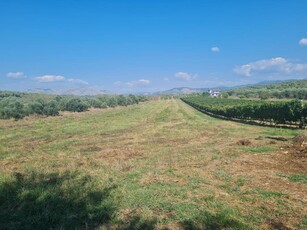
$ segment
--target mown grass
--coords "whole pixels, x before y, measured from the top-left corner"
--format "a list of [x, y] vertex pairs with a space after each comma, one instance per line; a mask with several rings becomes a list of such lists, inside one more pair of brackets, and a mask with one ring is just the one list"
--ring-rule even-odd
[[307, 175], [303, 174], [290, 174], [292, 175], [288, 175], [287, 177], [290, 181], [297, 182], [305, 184], [307, 184]]
[[[263, 127], [251, 126], [220, 120], [206, 116], [177, 100], [154, 101], [128, 107], [82, 113], [68, 113], [61, 117], [43, 118], [29, 118], [19, 121], [0, 121], [0, 229], [164, 229], [256, 229], [266, 223], [268, 216], [275, 217], [270, 210], [278, 210], [280, 216], [286, 216], [289, 205], [299, 214], [304, 204], [294, 203], [281, 191], [260, 189], [258, 184], [253, 182], [254, 178], [231, 173], [228, 166], [240, 158], [243, 153], [238, 153], [236, 143], [239, 139], [256, 137], [272, 131], [279, 136], [283, 136], [285, 130]], [[263, 143], [265, 149], [269, 151], [277, 150]], [[296, 223], [302, 223], [302, 218], [297, 214]], [[279, 202], [285, 202], [286, 206], [281, 206]], [[291, 136], [295, 132], [285, 134]], [[246, 153], [251, 157], [256, 155]]]
[[299, 226], [300, 227], [303, 229], [307, 229], [307, 215], [304, 215], [303, 219]]
[[269, 146], [264, 146], [260, 147], [250, 147], [240, 148], [243, 150], [247, 152], [255, 154], [262, 153], [271, 152], [275, 150], [276, 150], [276, 148]]
[[274, 129], [269, 129], [265, 131], [261, 132], [261, 134], [271, 136], [278, 136], [291, 137], [299, 132], [296, 130], [286, 129], [280, 128], [276, 128]]

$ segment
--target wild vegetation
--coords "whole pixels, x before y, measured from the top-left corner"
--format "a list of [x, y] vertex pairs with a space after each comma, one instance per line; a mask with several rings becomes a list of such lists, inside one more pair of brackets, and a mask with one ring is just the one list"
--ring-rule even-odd
[[271, 98], [286, 99], [300, 99], [307, 100], [307, 79], [303, 80], [294, 80], [283, 82], [267, 84], [261, 84], [250, 86], [242, 87], [224, 91], [230, 96], [235, 96], [245, 98], [256, 98], [267, 99]]
[[64, 112], [63, 116], [47, 117], [33, 116], [18, 121], [10, 120], [0, 120], [0, 229], [245, 229], [303, 229], [307, 228], [306, 160], [305, 146], [299, 137], [293, 146], [291, 139], [303, 131], [247, 125], [213, 118], [197, 111], [179, 100], [155, 100], [133, 106], [91, 110], [81, 113]]
[[234, 118], [248, 120], [255, 120], [278, 124], [295, 124], [301, 128], [305, 127], [307, 123], [307, 104], [302, 102], [298, 100], [286, 101], [274, 101], [252, 100], [235, 99], [221, 98], [212, 98], [201, 95], [188, 96], [181, 99], [185, 102], [201, 111], [217, 115], [228, 118]]
[[139, 95], [131, 95], [127, 96], [121, 95], [104, 95], [92, 97], [62, 96], [56, 96], [41, 94], [36, 94], [0, 91], [0, 119], [8, 119], [13, 118], [17, 120], [27, 116], [35, 114], [39, 115], [50, 116], [55, 116], [59, 115], [59, 111], [63, 111], [82, 112], [87, 111], [89, 107], [98, 108], [103, 108], [121, 106], [125, 106], [135, 104], [146, 101], [149, 99], [148, 97]]

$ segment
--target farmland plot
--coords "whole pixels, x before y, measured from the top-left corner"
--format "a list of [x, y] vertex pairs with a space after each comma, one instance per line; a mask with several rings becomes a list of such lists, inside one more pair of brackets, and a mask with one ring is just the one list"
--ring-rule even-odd
[[292, 146], [291, 138], [303, 131], [254, 126], [216, 119], [202, 114], [178, 100], [147, 102], [139, 105], [103, 110], [94, 110], [83, 113], [66, 113], [59, 117], [40, 118], [29, 117], [19, 121], [0, 121], [0, 229], [48, 229], [52, 228], [75, 229], [303, 229], [307, 227], [307, 212], [306, 155], [302, 146]]

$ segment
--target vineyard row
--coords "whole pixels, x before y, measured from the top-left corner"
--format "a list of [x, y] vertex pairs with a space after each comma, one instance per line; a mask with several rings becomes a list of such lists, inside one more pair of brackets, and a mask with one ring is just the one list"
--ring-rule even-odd
[[297, 100], [287, 101], [270, 101], [252, 100], [217, 98], [211, 98], [204, 96], [189, 96], [181, 98], [181, 100], [195, 108], [201, 111], [211, 114], [221, 116], [227, 118], [232, 118], [246, 120], [250, 120], [266, 122], [277, 124], [294, 125], [300, 128], [306, 127], [307, 123], [307, 104], [305, 104], [301, 101]]

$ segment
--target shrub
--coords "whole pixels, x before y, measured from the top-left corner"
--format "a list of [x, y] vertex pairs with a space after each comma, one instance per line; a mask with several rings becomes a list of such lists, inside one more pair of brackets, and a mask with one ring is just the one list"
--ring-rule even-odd
[[0, 118], [4, 119], [8, 119], [13, 118], [16, 120], [17, 120], [21, 119], [27, 115], [26, 110], [25, 112], [24, 106], [18, 98], [12, 97], [9, 97], [2, 99], [0, 103]]
[[67, 102], [65, 106], [65, 110], [75, 112], [80, 112], [87, 111], [88, 109], [88, 105], [83, 102], [82, 101], [81, 99], [77, 98], [73, 98], [71, 99]]

